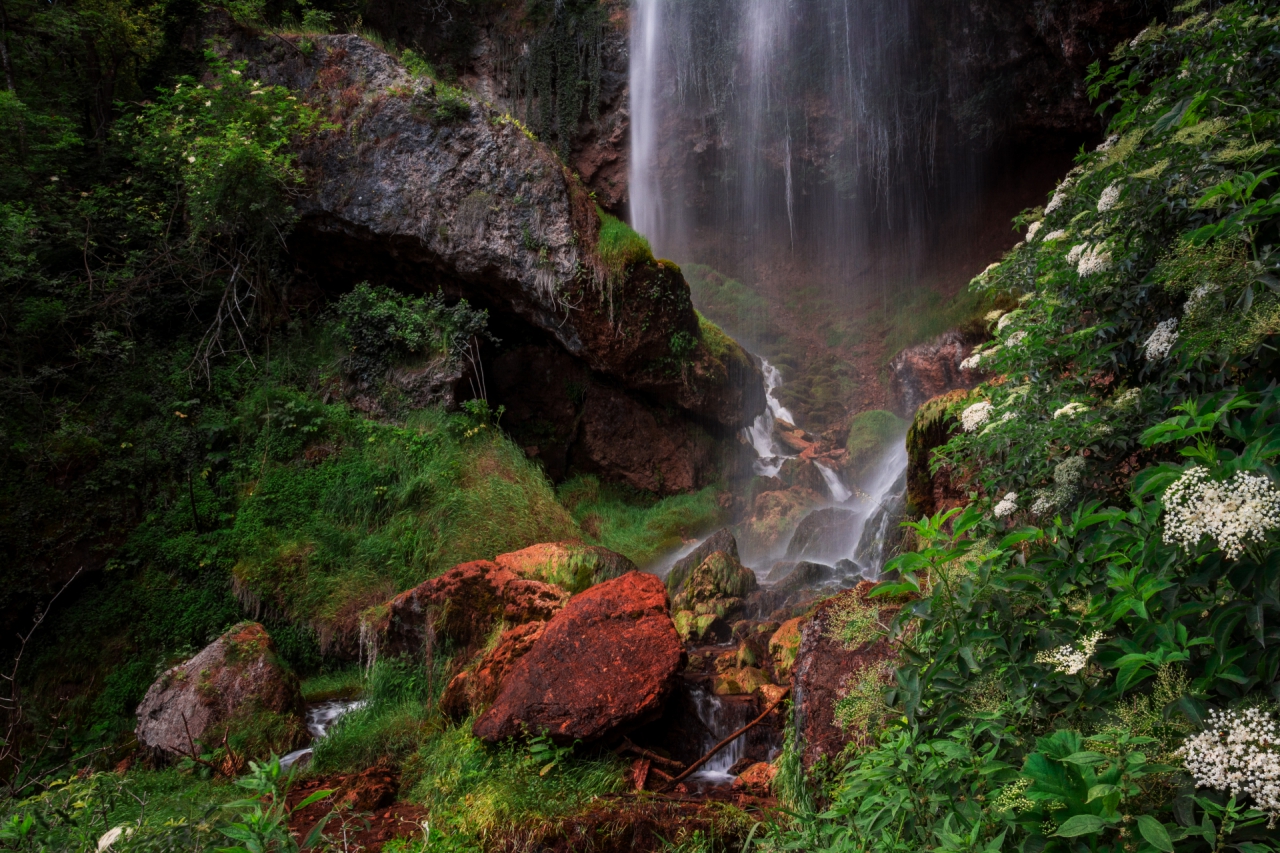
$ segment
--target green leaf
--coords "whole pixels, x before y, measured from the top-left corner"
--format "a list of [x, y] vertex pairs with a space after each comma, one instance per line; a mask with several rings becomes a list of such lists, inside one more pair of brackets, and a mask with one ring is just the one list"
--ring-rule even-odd
[[1149, 815], [1139, 815], [1137, 819], [1139, 831], [1144, 839], [1155, 848], [1163, 853], [1173, 853], [1174, 847], [1168, 832], [1161, 822]]
[[1076, 837], [1096, 833], [1100, 831], [1107, 826], [1107, 822], [1100, 817], [1093, 815], [1076, 815], [1065, 821], [1054, 835], [1060, 837]]
[[1080, 751], [1072, 754], [1062, 759], [1062, 761], [1073, 764], [1085, 766], [1089, 766], [1101, 763], [1108, 760], [1107, 756], [1101, 753], [1092, 751]]
[[315, 802], [331, 795], [335, 793], [336, 789], [325, 789], [316, 791], [297, 804], [292, 810], [294, 812], [300, 811]]
[[1104, 784], [1091, 786], [1088, 793], [1087, 802], [1116, 793], [1120, 793], [1122, 789], [1116, 785]]

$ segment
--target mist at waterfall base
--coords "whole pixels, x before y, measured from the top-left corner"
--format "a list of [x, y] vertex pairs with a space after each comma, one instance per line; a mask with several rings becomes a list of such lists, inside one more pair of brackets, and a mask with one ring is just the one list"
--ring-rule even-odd
[[[952, 50], [944, 33], [980, 31], [969, 4], [918, 0], [727, 0], [634, 0], [629, 65], [631, 140], [628, 208], [631, 225], [648, 238], [659, 257], [707, 265], [771, 297], [775, 309], [803, 291], [807, 306], [787, 306], [811, 317], [817, 309], [850, 321], [889, 318], [914, 299], [953, 295], [990, 260], [1016, 242], [1008, 220], [1021, 209], [1043, 202], [1055, 175], [1069, 167], [1073, 145], [1017, 145], [1001, 136], [1000, 82], [971, 69], [963, 50]], [[759, 351], [768, 327], [763, 317], [729, 332]]]

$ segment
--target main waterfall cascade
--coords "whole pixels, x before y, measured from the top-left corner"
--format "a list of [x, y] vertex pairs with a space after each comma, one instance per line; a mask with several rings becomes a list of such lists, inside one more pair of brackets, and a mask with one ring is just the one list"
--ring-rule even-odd
[[820, 0], [802, 4], [789, 0], [714, 0], [695, 4], [656, 0], [636, 0], [632, 22], [630, 211], [633, 226], [648, 237], [659, 254], [679, 260], [736, 266], [741, 276], [787, 264], [833, 295], [881, 289], [919, 273], [939, 238], [943, 217], [979, 195], [978, 158], [940, 115], [963, 81], [939, 81], [928, 56], [923, 56], [915, 4], [902, 0]]

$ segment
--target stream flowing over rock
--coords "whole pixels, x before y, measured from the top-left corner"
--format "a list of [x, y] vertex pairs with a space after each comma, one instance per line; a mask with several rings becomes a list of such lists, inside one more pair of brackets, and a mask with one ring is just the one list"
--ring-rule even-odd
[[198, 752], [221, 746], [224, 739], [252, 750], [250, 757], [261, 757], [269, 752], [285, 753], [309, 739], [304, 720], [305, 709], [298, 680], [279, 660], [276, 647], [262, 625], [248, 621], [232, 628], [188, 661], [166, 671], [152, 684], [136, 711], [138, 743], [163, 757], [191, 756], [193, 741]]
[[602, 583], [572, 598], [562, 611], [550, 620], [533, 645], [506, 674], [493, 704], [474, 724], [475, 735], [491, 742], [543, 731], [558, 743], [595, 742], [623, 733], [660, 715], [684, 660], [684, 652], [669, 614], [666, 588], [656, 576], [634, 571], [620, 578]]

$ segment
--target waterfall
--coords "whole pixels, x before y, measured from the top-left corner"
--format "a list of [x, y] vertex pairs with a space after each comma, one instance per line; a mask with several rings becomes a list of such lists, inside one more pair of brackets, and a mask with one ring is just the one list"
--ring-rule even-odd
[[758, 454], [753, 467], [754, 473], [767, 477], [776, 476], [787, 459], [794, 458], [794, 454], [789, 454], [780, 446], [776, 436], [776, 423], [780, 420], [787, 423], [794, 423], [794, 416], [778, 400], [775, 393], [782, 383], [781, 372], [765, 359], [761, 359], [765, 385], [766, 411], [757, 417], [751, 426], [744, 429], [744, 436]]
[[629, 67], [631, 120], [631, 156], [629, 186], [632, 226], [642, 234], [653, 235], [663, 233], [661, 214], [663, 204], [658, 186], [655, 160], [658, 132], [657, 93], [657, 73], [663, 0], [636, 0], [633, 13]]
[[[709, 734], [704, 742], [703, 751], [708, 751], [723, 739], [740, 727], [740, 723], [728, 716], [726, 704], [721, 698], [700, 687], [693, 687], [691, 696], [697, 716]], [[691, 779], [718, 784], [724, 784], [733, 778], [729, 771], [743, 756], [745, 749], [746, 734], [733, 741], [709, 760]]]

